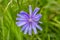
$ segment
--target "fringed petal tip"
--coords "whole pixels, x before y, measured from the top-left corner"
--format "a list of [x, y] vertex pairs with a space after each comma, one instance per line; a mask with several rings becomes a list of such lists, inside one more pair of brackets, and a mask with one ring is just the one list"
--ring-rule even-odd
[[37, 7], [35, 9], [39, 10], [41, 9]]
[[30, 16], [32, 13], [32, 8], [30, 4], [29, 6], [29, 10]]

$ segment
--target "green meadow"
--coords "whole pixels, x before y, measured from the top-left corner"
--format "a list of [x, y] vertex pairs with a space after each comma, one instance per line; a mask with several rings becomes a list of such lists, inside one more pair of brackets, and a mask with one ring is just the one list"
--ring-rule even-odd
[[[60, 0], [0, 0], [0, 40], [60, 40]], [[40, 20], [42, 23], [43, 24], [39, 24], [42, 28], [44, 30], [41, 31], [37, 29], [38, 33], [39, 34], [34, 34], [33, 30], [32, 33], [32, 35], [24, 34], [24, 32], [21, 32], [21, 27], [18, 27], [16, 24], [17, 20], [16, 22], [17, 15], [19, 12], [23, 10], [24, 11], [28, 13], [29, 13], [29, 5], [33, 6], [32, 7], [32, 11], [33, 10], [37, 7], [41, 9], [39, 10], [38, 14], [42, 14], [42, 16]]]

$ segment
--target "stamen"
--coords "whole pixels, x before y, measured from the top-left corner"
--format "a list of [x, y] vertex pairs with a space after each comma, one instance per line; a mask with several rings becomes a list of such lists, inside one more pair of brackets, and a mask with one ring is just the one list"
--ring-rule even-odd
[[29, 22], [32, 22], [32, 19], [30, 17]]

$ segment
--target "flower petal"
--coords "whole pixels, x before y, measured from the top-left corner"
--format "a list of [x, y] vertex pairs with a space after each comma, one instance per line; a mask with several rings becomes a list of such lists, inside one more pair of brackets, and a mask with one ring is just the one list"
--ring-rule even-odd
[[33, 22], [36, 27], [37, 28], [42, 31], [42, 29], [37, 23]]
[[24, 33], [25, 34], [27, 34], [29, 29], [29, 25], [28, 25], [25, 30]]
[[32, 13], [32, 8], [30, 4], [29, 6], [29, 10], [30, 16]]
[[16, 22], [17, 26], [21, 26], [25, 24], [27, 23], [25, 22], [21, 21], [23, 22], [19, 21], [21, 22]]
[[40, 8], [35, 8], [33, 12], [33, 15], [36, 15]]
[[28, 25], [29, 24], [25, 24], [22, 28], [21, 31], [24, 31], [25, 29]]
[[30, 24], [29, 29], [29, 34], [30, 36], [32, 32], [32, 28]]
[[22, 11], [21, 10], [20, 14], [18, 14], [16, 15], [22, 18], [29, 18], [29, 16], [26, 12]]
[[19, 21], [24, 20], [28, 20], [25, 18], [16, 18], [16, 20], [21, 20]]
[[40, 14], [38, 14], [34, 17], [37, 18], [41, 18], [42, 15]]
[[29, 18], [29, 16], [26, 12], [22, 11], [21, 10], [20, 15], [25, 17], [28, 18]]
[[37, 34], [36, 26], [33, 24], [32, 23], [32, 28], [35, 34]]
[[26, 18], [25, 17], [19, 14], [16, 15], [20, 17], [22, 18]]
[[40, 26], [36, 24], [36, 27], [40, 30], [42, 31], [42, 28]]
[[40, 20], [38, 19], [40, 19], [42, 15], [40, 14], [36, 14], [38, 15], [34, 16], [33, 20], [38, 21]]

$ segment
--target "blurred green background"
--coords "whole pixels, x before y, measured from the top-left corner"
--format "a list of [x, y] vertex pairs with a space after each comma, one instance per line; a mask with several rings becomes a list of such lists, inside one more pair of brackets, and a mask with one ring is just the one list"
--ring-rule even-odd
[[[0, 40], [60, 40], [60, 0], [0, 0]], [[27, 34], [26, 35], [22, 32], [20, 32], [21, 28], [17, 27], [16, 22], [16, 18], [18, 13], [22, 10], [27, 11], [25, 12], [29, 12], [28, 7], [30, 5], [32, 5], [33, 11], [35, 7], [39, 7], [40, 9], [39, 13], [43, 14], [42, 15], [42, 18], [39, 20], [43, 22], [43, 24], [38, 24], [42, 27], [43, 31], [38, 30], [38, 34], [34, 34], [33, 32], [33, 36], [32, 34], [31, 36]]]

